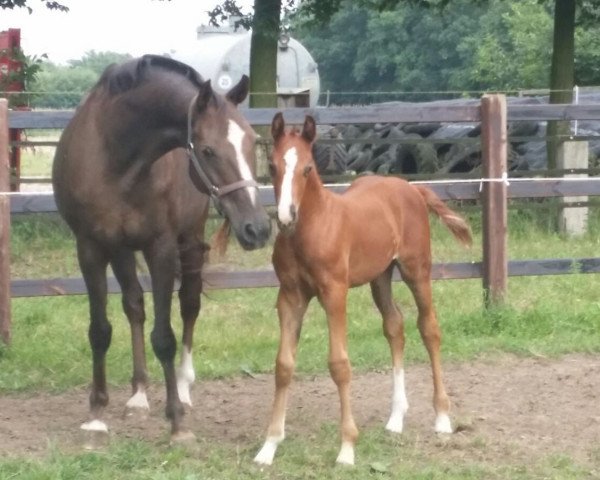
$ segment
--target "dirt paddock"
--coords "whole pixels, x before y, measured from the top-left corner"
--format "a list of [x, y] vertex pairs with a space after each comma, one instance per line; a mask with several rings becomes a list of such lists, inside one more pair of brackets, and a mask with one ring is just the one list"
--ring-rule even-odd
[[[569, 456], [580, 463], [600, 468], [600, 356], [568, 355], [559, 359], [503, 357], [499, 359], [444, 365], [446, 382], [453, 405], [452, 416], [456, 432], [448, 441], [452, 448], [445, 448], [449, 455], [464, 456], [464, 447], [474, 443], [485, 446], [475, 452], [481, 461], [493, 461], [497, 458], [514, 463], [529, 463], [554, 454]], [[0, 395], [0, 455], [43, 455], [50, 445], [69, 450], [79, 445], [79, 424], [87, 419], [87, 389], [79, 389], [58, 395], [44, 394]], [[272, 399], [273, 379], [271, 375], [212, 381], [197, 381], [192, 392], [195, 406], [188, 414], [188, 423], [197, 436], [211, 442], [227, 442], [244, 445], [260, 445]], [[287, 435], [310, 435], [323, 423], [336, 422], [339, 416], [337, 394], [332, 381], [326, 376], [304, 376], [294, 381], [288, 413]], [[164, 441], [169, 427], [164, 417], [164, 390], [157, 384], [149, 390], [151, 417], [140, 424], [134, 424], [122, 418], [123, 407], [128, 397], [128, 388], [112, 389], [106, 418], [113, 437], [142, 438], [154, 442]], [[431, 403], [431, 387], [429, 365], [407, 365], [406, 384], [410, 408], [405, 423], [405, 435], [419, 436], [419, 448], [439, 451], [439, 441], [432, 432], [434, 419]], [[387, 373], [371, 372], [354, 375], [352, 387], [353, 408], [359, 429], [383, 427], [389, 414], [392, 376]]]

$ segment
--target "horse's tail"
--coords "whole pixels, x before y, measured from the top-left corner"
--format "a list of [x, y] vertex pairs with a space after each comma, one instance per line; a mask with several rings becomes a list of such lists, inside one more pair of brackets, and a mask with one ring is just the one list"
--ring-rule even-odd
[[417, 189], [424, 199], [430, 212], [435, 214], [458, 240], [464, 245], [470, 247], [472, 244], [472, 239], [471, 230], [468, 224], [464, 218], [449, 208], [433, 191], [426, 187], [413, 185]]
[[211, 252], [215, 252], [217, 255], [217, 259], [222, 259], [226, 253], [230, 235], [231, 230], [231, 226], [228, 220], [226, 218], [219, 228], [215, 233], [212, 238], [210, 250]]

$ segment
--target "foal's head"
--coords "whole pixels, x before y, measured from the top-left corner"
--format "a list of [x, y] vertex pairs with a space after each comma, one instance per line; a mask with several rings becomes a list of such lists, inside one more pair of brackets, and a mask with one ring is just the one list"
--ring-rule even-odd
[[317, 175], [312, 153], [312, 145], [316, 136], [316, 125], [312, 116], [306, 116], [302, 131], [292, 130], [286, 133], [283, 116], [280, 111], [275, 116], [272, 122], [271, 131], [274, 142], [272, 157], [269, 166], [275, 193], [277, 208], [277, 218], [281, 229], [292, 229], [296, 223], [301, 202], [307, 182], [311, 175]]

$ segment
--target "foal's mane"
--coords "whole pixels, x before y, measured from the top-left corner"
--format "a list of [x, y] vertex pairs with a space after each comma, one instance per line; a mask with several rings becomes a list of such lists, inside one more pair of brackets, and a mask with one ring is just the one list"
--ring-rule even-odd
[[188, 79], [192, 83], [199, 88], [203, 82], [202, 76], [191, 67], [179, 61], [164, 56], [147, 54], [137, 59], [120, 64], [114, 64], [107, 67], [97, 83], [96, 87], [104, 86], [108, 91], [112, 95], [123, 93], [137, 86], [147, 80], [149, 71], [156, 69], [160, 69], [174, 73]]

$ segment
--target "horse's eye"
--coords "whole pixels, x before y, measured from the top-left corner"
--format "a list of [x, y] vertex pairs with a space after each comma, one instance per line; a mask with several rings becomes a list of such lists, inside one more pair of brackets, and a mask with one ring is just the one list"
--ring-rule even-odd
[[304, 167], [303, 173], [304, 177], [307, 177], [310, 173], [312, 169], [312, 166], [310, 165], [306, 165], [308, 166]]
[[270, 175], [274, 177], [277, 171], [277, 169], [275, 165], [272, 161], [269, 161], [268, 166], [269, 171]]
[[206, 157], [212, 157], [214, 156], [214, 152], [212, 148], [208, 146], [202, 146], [202, 154]]

